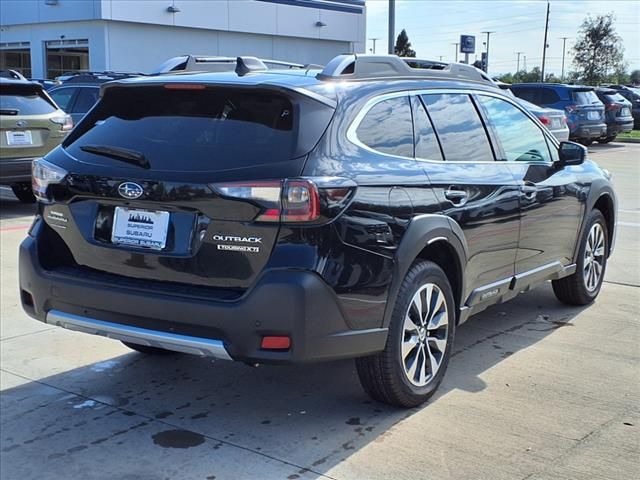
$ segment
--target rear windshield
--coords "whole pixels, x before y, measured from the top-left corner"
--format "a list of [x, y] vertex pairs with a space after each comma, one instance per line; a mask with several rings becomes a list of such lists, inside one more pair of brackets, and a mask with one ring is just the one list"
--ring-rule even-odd
[[617, 93], [613, 94], [606, 94], [605, 97], [606, 97], [608, 102], [611, 103], [626, 103], [627, 101], [621, 94]]
[[9, 86], [3, 86], [0, 90], [0, 115], [35, 115], [48, 114], [58, 110], [46, 97], [41, 91], [32, 89], [27, 90], [23, 89], [19, 89]]
[[573, 93], [573, 98], [576, 103], [582, 105], [587, 105], [600, 103], [596, 93], [592, 90], [584, 91], [579, 90], [575, 90]]
[[[271, 91], [247, 90], [210, 86], [200, 90], [169, 89], [161, 87], [114, 88], [107, 90], [104, 97], [65, 142], [65, 146], [73, 156], [87, 159], [96, 156], [79, 148], [88, 145], [97, 145], [121, 147], [141, 153], [155, 170], [208, 171], [248, 167], [293, 159], [298, 153], [298, 139], [299, 109], [284, 95]], [[314, 140], [319, 140], [320, 132]], [[322, 129], [328, 124], [328, 118]]]

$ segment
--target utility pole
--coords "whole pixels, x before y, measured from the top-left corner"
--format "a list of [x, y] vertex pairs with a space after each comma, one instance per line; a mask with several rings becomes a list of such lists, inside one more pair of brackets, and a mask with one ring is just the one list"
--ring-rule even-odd
[[455, 61], [457, 64], [458, 60], [458, 51], [459, 43], [452, 43], [452, 45], [455, 45]]
[[375, 54], [376, 52], [376, 41], [381, 39], [379, 38], [369, 38], [373, 43], [372, 53]]
[[564, 81], [565, 63], [565, 54], [566, 40], [570, 38], [571, 37], [560, 37], [563, 41], [563, 46], [562, 61], [561, 80]]
[[389, 6], [388, 29], [388, 54], [394, 54], [395, 36], [395, 0], [389, 0]]
[[550, 4], [548, 0], [547, 1], [547, 10], [546, 15], [545, 32], [544, 37], [543, 54], [542, 59], [541, 78], [540, 82], [544, 83], [545, 79], [545, 72], [546, 52], [547, 48], [548, 26], [549, 22]]
[[523, 68], [526, 73], [527, 71], [527, 57], [526, 55], [522, 56], [524, 57]]
[[516, 75], [520, 70], [520, 57], [522, 53], [523, 55], [525, 52], [518, 51], [520, 52], [515, 52], [517, 56], [517, 64]]
[[489, 74], [488, 73], [489, 67], [489, 49], [490, 35], [497, 32], [493, 31], [484, 31], [480, 33], [482, 33], [487, 35], [486, 46], [486, 68], [485, 73]]
[[439, 57], [439, 61], [442, 62], [442, 61], [444, 57], [445, 56], [440, 55]]

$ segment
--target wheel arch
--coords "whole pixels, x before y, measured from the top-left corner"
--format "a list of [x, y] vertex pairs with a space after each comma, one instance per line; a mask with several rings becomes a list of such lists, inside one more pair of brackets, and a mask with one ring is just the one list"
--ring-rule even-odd
[[422, 259], [432, 261], [442, 268], [447, 276], [452, 287], [456, 304], [456, 322], [460, 317], [460, 308], [464, 301], [465, 283], [464, 273], [468, 256], [468, 249], [460, 226], [454, 221], [444, 215], [432, 214], [428, 214], [415, 217], [411, 221], [402, 239], [395, 256], [393, 276], [387, 300], [383, 321], [383, 326], [388, 327], [400, 286], [408, 271], [416, 259]]
[[581, 226], [574, 251], [574, 261], [577, 261], [577, 257], [580, 245], [580, 239], [582, 239], [586, 225], [586, 220], [590, 212], [594, 209], [600, 210], [605, 218], [607, 225], [608, 247], [608, 257], [612, 253], [615, 241], [615, 232], [617, 204], [615, 193], [609, 180], [603, 178], [599, 178], [593, 182], [586, 200], [586, 205]]

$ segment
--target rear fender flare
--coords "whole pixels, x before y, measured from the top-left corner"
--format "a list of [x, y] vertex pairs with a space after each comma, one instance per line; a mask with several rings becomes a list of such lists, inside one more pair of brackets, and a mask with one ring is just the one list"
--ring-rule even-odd
[[436, 214], [426, 214], [413, 217], [400, 243], [394, 259], [393, 276], [388, 295], [382, 326], [388, 328], [400, 286], [412, 264], [419, 255], [429, 244], [441, 241], [448, 243], [456, 253], [460, 276], [460, 298], [456, 298], [458, 310], [464, 303], [465, 282], [464, 276], [468, 255], [468, 250], [462, 230], [458, 224], [447, 216]]

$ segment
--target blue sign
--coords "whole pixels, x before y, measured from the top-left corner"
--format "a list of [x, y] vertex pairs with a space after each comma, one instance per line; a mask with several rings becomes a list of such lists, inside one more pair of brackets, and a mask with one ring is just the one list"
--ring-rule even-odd
[[475, 36], [467, 35], [460, 35], [460, 53], [471, 54], [475, 53]]

